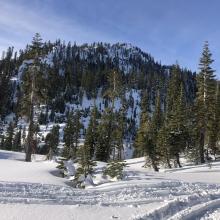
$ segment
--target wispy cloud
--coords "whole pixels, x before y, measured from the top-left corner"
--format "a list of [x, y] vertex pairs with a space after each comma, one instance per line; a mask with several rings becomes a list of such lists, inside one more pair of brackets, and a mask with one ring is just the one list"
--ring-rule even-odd
[[219, 0], [214, 0], [210, 2], [195, 0], [190, 2], [190, 6], [183, 0], [169, 0], [165, 1], [157, 0], [139, 0], [138, 4], [132, 0], [122, 0], [118, 1], [114, 0], [66, 0], [62, 1], [58, 0], [0, 0], [0, 52], [8, 47], [13, 45], [17, 49], [23, 48], [26, 44], [30, 42], [35, 32], [40, 32], [44, 40], [49, 40], [53, 41], [59, 38], [62, 40], [81, 43], [97, 41], [114, 42], [128, 42], [140, 47], [154, 56], [156, 60], [160, 60], [164, 64], [171, 64], [177, 61], [182, 65], [197, 71], [199, 57], [202, 49], [202, 45], [205, 40], [209, 40], [211, 49], [215, 60], [214, 68], [220, 71], [220, 47], [219, 40], [220, 32], [218, 27], [219, 13], [218, 9], [220, 5]]
[[[19, 48], [22, 44], [23, 46], [29, 41], [30, 41], [33, 34], [37, 32], [41, 33], [44, 38], [48, 40], [54, 40], [60, 38], [66, 40], [76, 41], [80, 43], [85, 42], [89, 39], [98, 40], [101, 34], [97, 30], [93, 30], [88, 27], [78, 23], [71, 18], [66, 18], [56, 15], [49, 10], [49, 5], [46, 5], [42, 11], [40, 8], [32, 8], [28, 7], [24, 4], [17, 4], [9, 2], [4, 1], [0, 1], [0, 29], [1, 33], [0, 44], [0, 49], [7, 45], [15, 45], [16, 48]], [[108, 36], [105, 37], [108, 39]]]

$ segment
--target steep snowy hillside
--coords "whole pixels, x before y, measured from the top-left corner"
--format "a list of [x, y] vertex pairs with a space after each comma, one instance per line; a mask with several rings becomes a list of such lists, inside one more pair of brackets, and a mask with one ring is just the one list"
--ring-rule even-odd
[[[161, 102], [161, 107], [164, 108], [168, 81], [171, 67], [162, 65], [158, 62], [149, 54], [130, 44], [122, 43], [113, 44], [103, 43], [98, 43], [79, 45], [69, 43], [65, 44], [59, 40], [54, 43], [46, 42], [41, 45], [39, 54], [37, 60], [41, 75], [43, 75], [43, 80], [37, 86], [39, 91], [43, 91], [44, 99], [40, 101], [40, 107], [35, 107], [35, 120], [36, 124], [40, 124], [38, 135], [38, 145], [42, 147], [44, 144], [45, 135], [49, 132], [54, 124], [65, 125], [69, 111], [81, 110], [81, 121], [85, 127], [81, 131], [81, 138], [83, 138], [89, 121], [91, 110], [95, 103], [101, 115], [107, 107], [111, 106], [111, 101], [105, 94], [110, 87], [108, 79], [109, 73], [116, 70], [121, 77], [120, 85], [122, 92], [115, 102], [115, 111], [122, 110], [122, 104], [125, 112], [124, 141], [124, 145], [131, 145], [139, 125], [140, 111], [140, 102], [143, 91], [147, 91], [148, 97], [149, 112], [154, 111], [155, 102], [157, 93], [160, 92]], [[20, 129], [27, 135], [28, 125], [22, 116], [24, 106], [24, 86], [28, 69], [34, 62], [33, 52], [30, 45], [26, 49], [21, 51], [18, 57], [13, 58], [13, 50], [11, 47], [0, 62], [0, 68], [7, 77], [7, 89], [2, 89], [1, 93], [3, 97], [0, 102], [0, 141], [4, 137], [10, 122], [12, 122], [16, 132]], [[193, 100], [195, 91], [195, 81], [193, 72], [185, 70], [180, 70], [185, 89], [187, 101], [191, 102]], [[63, 129], [60, 129], [60, 135], [62, 140]], [[13, 115], [9, 120], [7, 119]]]
[[[142, 167], [144, 163], [144, 158], [134, 159], [127, 160], [127, 166], [125, 170], [125, 177], [122, 181], [105, 183], [85, 190], [75, 189], [64, 184], [67, 180], [57, 176], [56, 164], [51, 162], [45, 162], [41, 156], [35, 155], [35, 162], [29, 163], [23, 162], [24, 154], [4, 151], [0, 151], [0, 183], [0, 203], [1, 220], [9, 220], [13, 219], [20, 220], [32, 219], [34, 220], [53, 219], [57, 220], [64, 219], [77, 219], [81, 220], [88, 219], [122, 219], [126, 220], [131, 219], [135, 220], [148, 219], [162, 220], [163, 219], [201, 219], [205, 220], [210, 219], [219, 219], [220, 213], [220, 172], [220, 162], [213, 163], [211, 169], [208, 165], [198, 166], [188, 166], [178, 169], [164, 170], [159, 173], [155, 173], [148, 169]], [[7, 170], [2, 168], [7, 166]]]

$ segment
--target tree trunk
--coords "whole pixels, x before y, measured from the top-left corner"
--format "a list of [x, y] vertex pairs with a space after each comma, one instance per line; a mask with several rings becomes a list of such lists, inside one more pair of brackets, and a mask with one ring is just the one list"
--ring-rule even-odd
[[33, 138], [34, 130], [33, 132], [34, 127], [33, 116], [33, 106], [32, 108], [30, 117], [30, 121], [29, 126], [27, 139], [26, 154], [25, 161], [27, 162], [31, 162], [32, 149], [33, 143]]
[[170, 163], [170, 158], [169, 160], [168, 152], [166, 152], [166, 162], [168, 166], [168, 168], [170, 168], [171, 170], [172, 167]]
[[49, 160], [52, 160], [53, 156], [53, 150], [50, 146], [49, 152], [47, 156], [48, 161]]
[[204, 152], [204, 132], [201, 132], [200, 135], [199, 145], [199, 149], [200, 163], [205, 163]]
[[32, 78], [31, 87], [30, 102], [29, 122], [30, 120], [29, 125], [27, 140], [27, 145], [25, 161], [27, 162], [31, 162], [31, 158], [33, 145], [34, 127], [34, 123], [33, 119], [34, 115], [34, 98], [35, 82], [35, 78], [33, 72], [31, 76]]
[[178, 152], [176, 155], [176, 160], [177, 164], [179, 167], [180, 169], [182, 167], [180, 163], [180, 158]]
[[159, 170], [154, 160], [152, 160], [152, 166], [154, 170], [154, 171], [158, 172]]

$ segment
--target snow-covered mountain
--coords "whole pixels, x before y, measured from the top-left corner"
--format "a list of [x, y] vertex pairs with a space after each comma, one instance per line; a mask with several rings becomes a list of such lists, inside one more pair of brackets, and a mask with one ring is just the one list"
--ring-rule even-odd
[[[116, 70], [121, 76], [121, 81], [120, 83], [123, 88], [123, 94], [126, 107], [126, 132], [125, 144], [131, 144], [139, 124], [140, 110], [140, 103], [142, 92], [147, 91], [149, 99], [150, 112], [154, 110], [156, 95], [158, 91], [161, 95], [162, 106], [165, 108], [165, 102], [167, 86], [170, 71], [172, 67], [168, 66], [164, 66], [154, 60], [152, 56], [144, 52], [140, 48], [124, 43], [111, 44], [105, 43], [98, 43], [79, 45], [68, 43], [67, 45], [58, 41], [53, 44], [49, 42], [44, 44], [38, 57], [42, 68], [42, 72], [45, 76], [45, 83], [49, 92], [47, 99], [35, 108], [35, 121], [38, 122], [40, 117], [46, 115], [46, 121], [40, 123], [38, 135], [41, 146], [44, 142], [45, 137], [54, 124], [59, 124], [61, 128], [60, 133], [61, 141], [63, 136], [63, 128], [66, 122], [66, 114], [77, 109], [81, 110], [82, 116], [81, 120], [84, 126], [81, 132], [82, 138], [88, 125], [90, 115], [90, 111], [95, 102], [101, 114], [112, 102], [103, 95], [109, 87], [108, 76], [111, 71]], [[27, 124], [24, 119], [20, 117], [19, 110], [21, 107], [21, 102], [20, 98], [22, 94], [23, 76], [29, 65], [33, 64], [33, 54], [29, 46], [25, 50], [21, 51], [19, 56], [12, 58], [12, 52], [10, 58], [1, 61], [4, 68], [3, 64], [9, 62], [10, 69], [6, 64], [6, 69], [10, 74], [10, 91], [6, 94], [8, 98], [4, 108], [1, 113], [3, 122], [8, 123], [13, 120], [17, 122], [17, 128], [27, 129]], [[188, 102], [192, 102], [195, 95], [195, 77], [193, 73], [187, 70], [181, 70], [187, 98]], [[118, 97], [115, 103], [115, 110], [118, 111], [122, 105], [122, 99]], [[53, 120], [49, 115], [54, 114]], [[4, 126], [4, 133], [8, 126]], [[40, 90], [44, 90], [43, 86]]]

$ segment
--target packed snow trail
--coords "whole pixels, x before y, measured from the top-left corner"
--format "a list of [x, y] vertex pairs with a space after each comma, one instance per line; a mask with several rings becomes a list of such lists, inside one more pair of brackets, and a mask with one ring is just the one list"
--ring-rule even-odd
[[[45, 220], [49, 219], [58, 220], [62, 219], [67, 220], [83, 220], [87, 219], [94, 220], [118, 219], [123, 220], [179, 220], [197, 220], [195, 219], [209, 220], [213, 219], [220, 220], [220, 184], [209, 184], [212, 182], [219, 183], [220, 179], [219, 177], [220, 163], [216, 162], [211, 170], [206, 165], [196, 166], [190, 166], [178, 169], [165, 170], [165, 172], [156, 173], [142, 167], [144, 163], [144, 158], [140, 158], [127, 160], [127, 166], [125, 169], [125, 178], [121, 181], [101, 183], [98, 175], [96, 175], [97, 186], [83, 190], [73, 188], [67, 185], [68, 180], [64, 178], [60, 178], [56, 167], [56, 163], [49, 162], [45, 162], [43, 156], [36, 156], [35, 161], [31, 163], [23, 162], [24, 154], [4, 151], [0, 151], [0, 185], [0, 220]], [[104, 164], [98, 163], [97, 169], [99, 173]], [[198, 182], [193, 181], [196, 174]]]
[[128, 186], [124, 185], [117, 188], [95, 189], [84, 190], [76, 189], [66, 186], [62, 186], [33, 183], [24, 183], [0, 182], [0, 204], [29, 204], [62, 205], [83, 205], [107, 207], [124, 207], [145, 205], [154, 203], [156, 208], [146, 214], [133, 216], [133, 219], [153, 219], [157, 220], [164, 219], [195, 219], [204, 215], [210, 210], [214, 211], [220, 207], [220, 186], [216, 185], [202, 184], [196, 184], [180, 182], [174, 182], [168, 181], [159, 183], [151, 184]]

